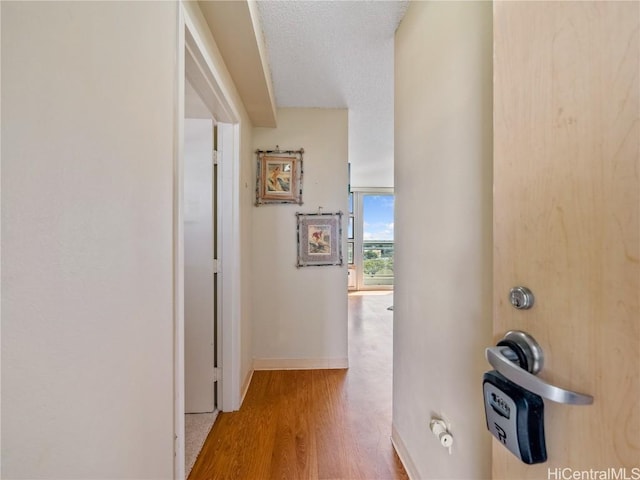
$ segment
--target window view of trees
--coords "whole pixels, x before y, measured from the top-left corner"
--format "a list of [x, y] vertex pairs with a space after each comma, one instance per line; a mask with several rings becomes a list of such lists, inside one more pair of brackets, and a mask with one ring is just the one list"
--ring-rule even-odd
[[391, 277], [391, 283], [385, 283], [385, 285], [393, 285], [393, 242], [364, 242], [364, 258], [363, 265], [365, 275], [383, 277]]

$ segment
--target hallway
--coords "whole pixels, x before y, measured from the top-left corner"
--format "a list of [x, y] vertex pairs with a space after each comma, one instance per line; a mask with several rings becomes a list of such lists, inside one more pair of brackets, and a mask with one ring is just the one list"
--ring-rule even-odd
[[370, 292], [349, 294], [349, 349], [350, 369], [344, 370], [255, 371], [246, 399], [240, 411], [220, 414], [189, 476], [189, 480], [210, 479], [260, 480], [265, 479], [358, 479], [375, 480], [408, 478], [391, 445], [392, 339], [393, 313], [387, 309], [393, 302], [393, 292]]

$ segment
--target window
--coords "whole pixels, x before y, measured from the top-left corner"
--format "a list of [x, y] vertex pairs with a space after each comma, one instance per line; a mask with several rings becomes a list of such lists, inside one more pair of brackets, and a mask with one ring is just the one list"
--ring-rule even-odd
[[394, 196], [387, 194], [363, 194], [362, 199], [362, 208], [363, 230], [362, 244], [363, 266], [363, 285], [367, 287], [380, 286], [392, 287], [394, 283], [394, 266], [393, 262], [394, 252]]
[[353, 204], [353, 239], [348, 239], [348, 248], [350, 248], [353, 241], [353, 254], [354, 273], [357, 280], [353, 286], [358, 290], [392, 289], [394, 284], [394, 197], [392, 189], [361, 189], [350, 194], [350, 211]]

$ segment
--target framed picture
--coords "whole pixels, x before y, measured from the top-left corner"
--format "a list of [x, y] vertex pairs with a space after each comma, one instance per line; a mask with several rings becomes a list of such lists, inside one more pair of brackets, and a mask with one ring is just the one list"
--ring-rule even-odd
[[296, 213], [297, 219], [297, 242], [298, 246], [297, 267], [343, 265], [342, 242], [342, 212], [335, 213], [322, 213], [310, 214]]
[[256, 205], [271, 203], [281, 204], [290, 203], [302, 204], [302, 177], [303, 173], [302, 162], [303, 149], [295, 151], [283, 151], [277, 150], [267, 151], [257, 150]]

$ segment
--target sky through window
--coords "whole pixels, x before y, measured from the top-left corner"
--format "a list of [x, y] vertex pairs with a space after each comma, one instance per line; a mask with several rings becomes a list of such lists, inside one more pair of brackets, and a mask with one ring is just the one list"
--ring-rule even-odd
[[363, 221], [364, 219], [363, 238], [364, 241], [380, 240], [393, 241], [394, 237], [394, 195], [363, 195]]

